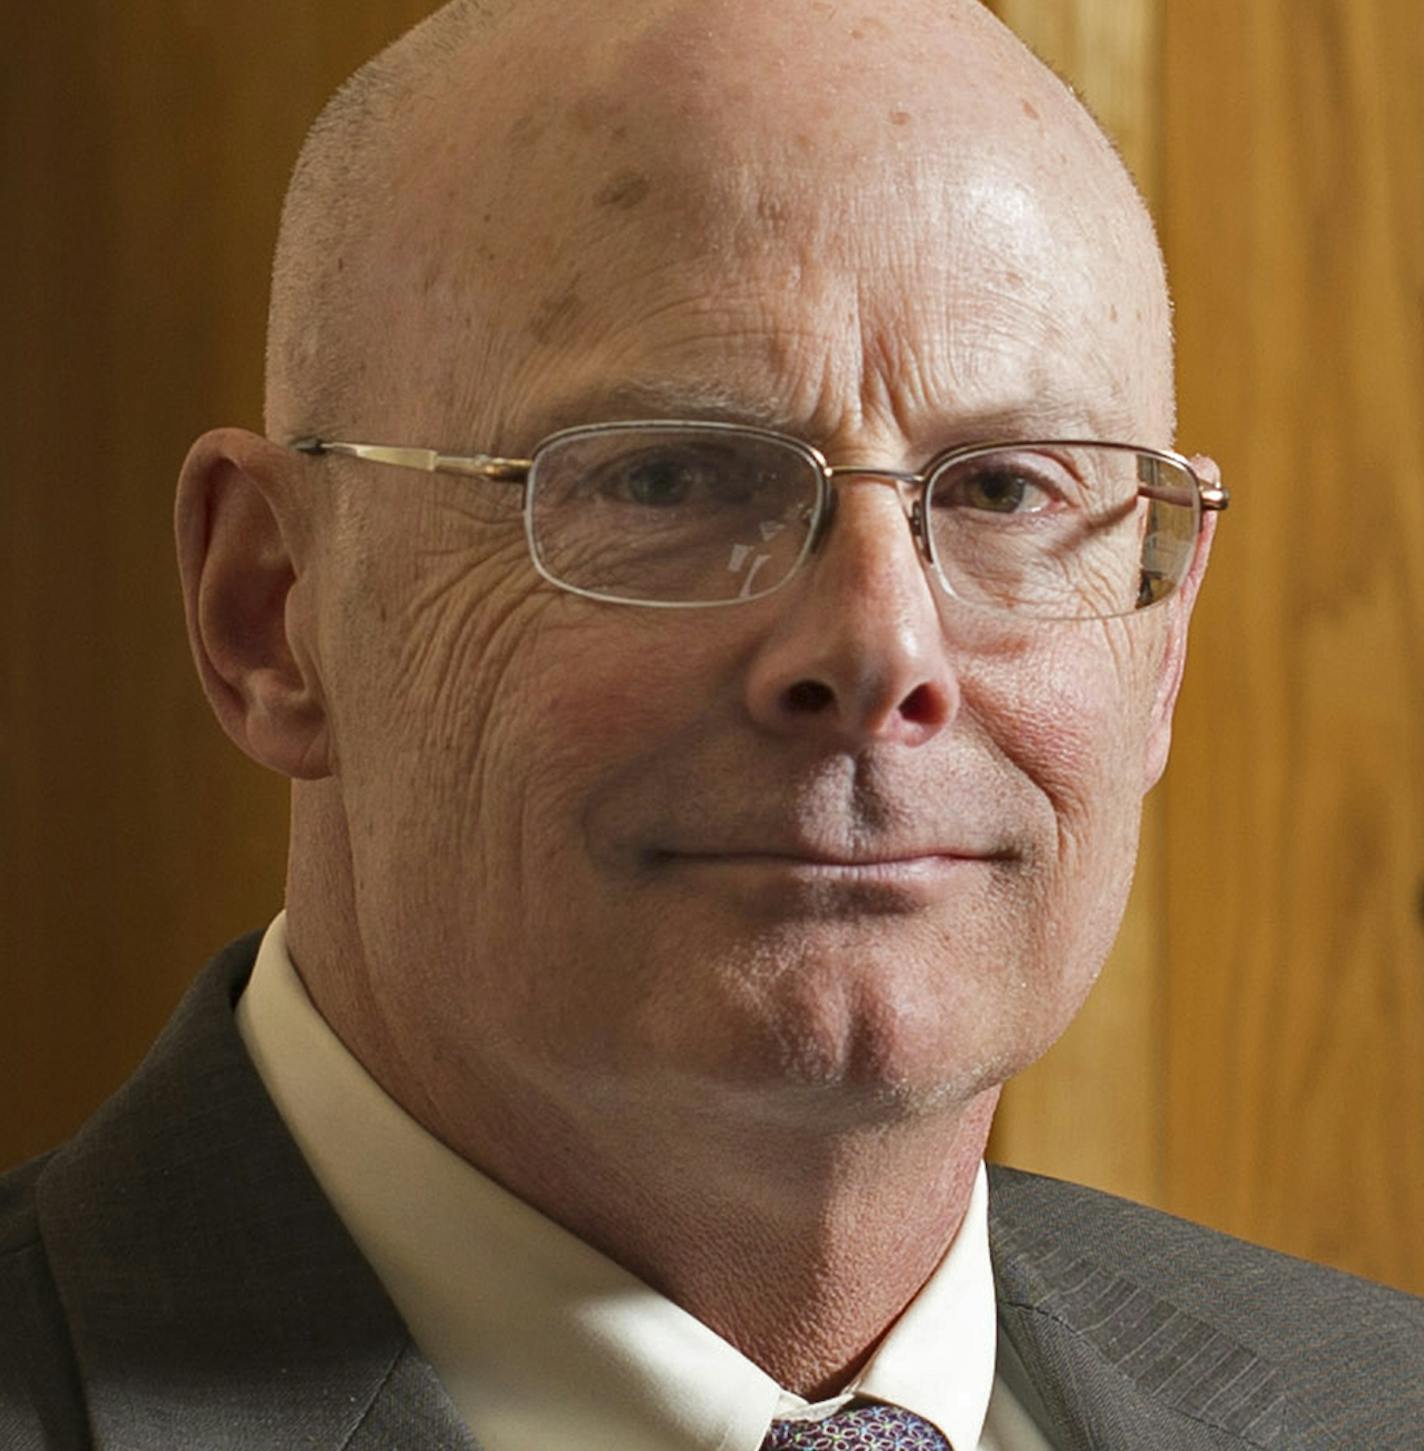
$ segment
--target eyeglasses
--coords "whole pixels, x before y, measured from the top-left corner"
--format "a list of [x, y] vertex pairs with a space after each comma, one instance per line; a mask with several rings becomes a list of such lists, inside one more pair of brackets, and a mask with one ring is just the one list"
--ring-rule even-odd
[[1125, 616], [1162, 602], [1187, 578], [1205, 512], [1227, 508], [1227, 490], [1204, 485], [1184, 457], [1168, 451], [1100, 441], [1032, 441], [968, 446], [939, 455], [922, 473], [830, 464], [816, 448], [771, 430], [714, 422], [642, 421], [594, 424], [562, 430], [542, 440], [527, 459], [448, 455], [417, 448], [305, 438], [292, 446], [307, 455], [334, 455], [426, 472], [461, 475], [522, 488], [525, 533], [534, 566], [547, 581], [575, 594], [610, 603], [659, 608], [701, 608], [757, 601], [785, 585], [818, 549], [833, 521], [839, 489], [847, 480], [884, 480], [896, 487], [915, 541], [947, 594], [964, 604], [1030, 619], [1082, 620]]

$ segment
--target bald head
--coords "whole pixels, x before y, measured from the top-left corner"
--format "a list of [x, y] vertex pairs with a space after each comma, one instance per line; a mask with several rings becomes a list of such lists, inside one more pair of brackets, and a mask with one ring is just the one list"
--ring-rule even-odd
[[[333, 99], [309, 136], [289, 194], [275, 270], [269, 356], [268, 429], [275, 436], [338, 431], [435, 431], [418, 441], [469, 447], [472, 430], [502, 427], [496, 384], [539, 366], [536, 354], [575, 342], [581, 328], [616, 325], [608, 306], [627, 306], [630, 280], [655, 295], [661, 270], [698, 256], [735, 276], [741, 259], [780, 253], [789, 284], [811, 267], [851, 283], [892, 263], [912, 285], [916, 271], [957, 267], [968, 249], [987, 254], [1002, 275], [1000, 316], [978, 319], [956, 346], [989, 348], [1018, 313], [1056, 309], [1064, 331], [1135, 329], [1139, 381], [1156, 395], [1154, 427], [1170, 432], [1170, 344], [1165, 284], [1150, 220], [1117, 154], [1076, 99], [976, 0], [930, 6], [897, 0], [858, 20], [816, 2], [767, 7], [748, 0], [600, 0], [576, 7], [455, 0], [366, 66]], [[402, 417], [381, 414], [401, 382]], [[611, 275], [636, 250], [636, 279]], [[629, 243], [655, 238], [661, 259]]]

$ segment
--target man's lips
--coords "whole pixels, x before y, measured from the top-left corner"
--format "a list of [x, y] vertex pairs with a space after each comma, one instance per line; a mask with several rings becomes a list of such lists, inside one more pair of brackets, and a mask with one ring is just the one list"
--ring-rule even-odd
[[914, 914], [958, 898], [962, 892], [985, 888], [988, 873], [1000, 870], [1007, 854], [939, 848], [879, 848], [850, 851], [817, 849], [683, 850], [658, 853], [649, 863], [650, 880], [688, 891], [708, 901], [734, 902], [739, 910], [777, 921], [809, 913], [812, 918], [858, 919]]
[[675, 866], [739, 867], [852, 875], [887, 875], [944, 870], [968, 864], [1002, 862], [1014, 859], [1011, 851], [939, 846], [858, 849], [851, 851], [833, 851], [807, 847], [656, 850], [649, 854], [650, 863]]

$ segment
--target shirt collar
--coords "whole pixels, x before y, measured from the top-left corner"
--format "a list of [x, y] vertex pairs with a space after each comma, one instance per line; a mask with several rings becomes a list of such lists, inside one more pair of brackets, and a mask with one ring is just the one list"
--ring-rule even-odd
[[250, 983], [238, 1006], [238, 1026], [258, 1072], [315, 1176], [470, 1427], [488, 1451], [511, 1451], [532, 1445], [620, 1451], [757, 1451], [773, 1416], [819, 1416], [856, 1393], [896, 1403], [935, 1423], [958, 1451], [977, 1447], [994, 1379], [996, 1309], [988, 1246], [986, 1174], [981, 1164], [963, 1224], [944, 1259], [843, 1396], [811, 1408], [693, 1316], [485, 1176], [429, 1134], [382, 1090], [330, 1029], [311, 1002], [287, 951], [284, 913], [265, 934]]

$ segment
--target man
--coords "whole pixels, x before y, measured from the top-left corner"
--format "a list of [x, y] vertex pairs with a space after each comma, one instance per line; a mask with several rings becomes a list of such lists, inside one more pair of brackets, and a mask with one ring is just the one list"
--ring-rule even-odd
[[1057, 1038], [1087, 993], [1117, 927], [1132, 868], [1141, 798], [1163, 770], [1188, 621], [1223, 495], [1213, 464], [1174, 456], [1168, 298], [1149, 219], [1111, 148], [1066, 91], [976, 4], [888, 2], [861, 18], [812, 2], [641, 0], [448, 6], [360, 75], [317, 124], [294, 179], [275, 274], [267, 438], [225, 429], [197, 442], [181, 477], [177, 529], [194, 656], [219, 721], [242, 750], [295, 782], [286, 914], [216, 958], [137, 1077], [73, 1142], [5, 1184], [0, 1441], [27, 1446], [638, 1448], [1417, 1446], [1424, 1442], [1424, 1312], [1416, 1301], [1070, 1187], [981, 1168], [998, 1087]]

